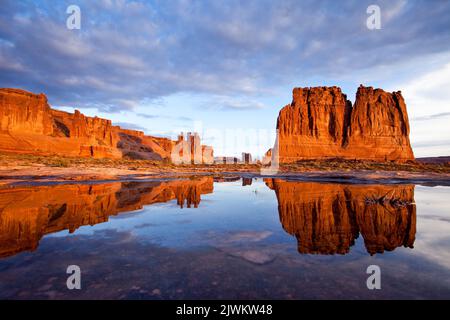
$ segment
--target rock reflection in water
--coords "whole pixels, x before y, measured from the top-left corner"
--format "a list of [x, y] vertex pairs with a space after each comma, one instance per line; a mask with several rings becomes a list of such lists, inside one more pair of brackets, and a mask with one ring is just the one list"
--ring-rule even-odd
[[[371, 254], [391, 251], [400, 246], [413, 247], [416, 230], [416, 210], [414, 202], [414, 185], [360, 185], [300, 182], [290, 182], [278, 179], [265, 179], [266, 185], [276, 192], [280, 221], [285, 231], [297, 238], [299, 254], [347, 254], [361, 233], [366, 249]], [[212, 177], [202, 177], [183, 180], [144, 182], [120, 182], [88, 185], [82, 184], [24, 187], [19, 187], [0, 190], [0, 258], [12, 256], [20, 252], [35, 250], [43, 236], [64, 230], [72, 233], [82, 226], [91, 225], [107, 222], [110, 216], [140, 209], [147, 205], [175, 200], [180, 207], [197, 208], [200, 203], [202, 194], [212, 194], [214, 181]], [[252, 178], [242, 179], [242, 185], [252, 185]]]
[[68, 229], [71, 233], [82, 226], [99, 224], [108, 221], [109, 216], [140, 209], [145, 205], [165, 202], [176, 199], [180, 207], [198, 207], [201, 200], [201, 194], [213, 193], [213, 177], [203, 177], [197, 179], [157, 182], [123, 182], [89, 185], [80, 184], [49, 186], [21, 187], [0, 190], [0, 258], [11, 256], [23, 251], [32, 251], [36, 249], [40, 240], [44, 235]]
[[401, 246], [412, 248], [415, 240], [416, 226], [416, 208], [414, 202], [414, 185], [361, 185], [297, 182], [290, 182], [277, 179], [265, 179], [266, 185], [275, 191], [277, 197], [280, 220], [285, 231], [297, 238], [299, 254], [347, 254], [361, 233], [366, 249], [371, 255], [393, 250]]

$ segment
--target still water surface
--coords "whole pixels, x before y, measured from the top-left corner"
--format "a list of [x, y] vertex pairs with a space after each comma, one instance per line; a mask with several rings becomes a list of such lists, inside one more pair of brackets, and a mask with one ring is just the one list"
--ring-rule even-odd
[[[288, 181], [280, 179], [239, 179], [215, 180], [211, 177], [194, 177], [189, 179], [160, 181], [30, 186], [21, 186], [0, 190], [0, 299], [7, 299], [238, 299], [336, 299], [450, 298], [450, 187], [407, 185], [365, 185]], [[70, 291], [66, 286], [68, 265], [78, 265], [82, 272], [82, 289]], [[378, 265], [381, 269], [381, 290], [367, 290], [368, 265]]]

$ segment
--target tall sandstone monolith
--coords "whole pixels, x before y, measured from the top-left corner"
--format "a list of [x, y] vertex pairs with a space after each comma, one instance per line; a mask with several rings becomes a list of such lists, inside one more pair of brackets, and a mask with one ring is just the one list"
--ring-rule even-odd
[[389, 93], [379, 89], [360, 86], [357, 92], [355, 104], [351, 103], [338, 87], [294, 88], [293, 93], [293, 102], [280, 111], [277, 123], [279, 152], [279, 163], [291, 163], [300, 160], [336, 158], [381, 161], [390, 161], [403, 162], [415, 159], [409, 140], [409, 124], [405, 101], [400, 92]]

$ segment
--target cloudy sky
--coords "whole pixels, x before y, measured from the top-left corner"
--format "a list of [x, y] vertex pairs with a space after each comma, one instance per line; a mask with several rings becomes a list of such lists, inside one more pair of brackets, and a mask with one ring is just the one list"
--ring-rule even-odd
[[[411, 124], [411, 138], [416, 156], [450, 155], [450, 1], [440, 0], [333, 1], [297, 0], [276, 1], [268, 0], [225, 1], [155, 0], [144, 1], [118, 0], [21, 1], [13, 0], [0, 0], [0, 87], [16, 87], [39, 93], [46, 93], [53, 107], [71, 111], [78, 109], [88, 115], [96, 115], [110, 119], [124, 127], [140, 129], [149, 134], [175, 136], [178, 131], [200, 130], [205, 142], [214, 145], [216, 154], [236, 155], [245, 150], [259, 155], [271, 146], [279, 110], [291, 101], [292, 88], [298, 86], [335, 85], [341, 87], [352, 101], [359, 84], [383, 88], [388, 91], [401, 90], [407, 102]], [[69, 30], [65, 24], [69, 15], [66, 11], [69, 5], [77, 5], [81, 11], [81, 30]], [[381, 30], [367, 29], [368, 5], [378, 5], [381, 11]]]

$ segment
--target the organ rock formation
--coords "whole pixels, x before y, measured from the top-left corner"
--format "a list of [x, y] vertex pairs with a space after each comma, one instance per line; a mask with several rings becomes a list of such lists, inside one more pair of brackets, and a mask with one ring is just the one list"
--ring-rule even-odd
[[412, 248], [415, 240], [416, 226], [416, 208], [414, 202], [414, 185], [350, 185], [325, 183], [291, 182], [278, 179], [266, 179], [266, 184], [275, 191], [277, 197], [280, 220], [285, 231], [297, 238], [299, 254], [346, 254], [355, 243], [356, 239], [361, 235], [367, 250], [371, 255], [393, 250], [401, 246]]
[[[44, 94], [37, 95], [18, 89], [0, 89], [0, 151], [44, 155], [60, 155], [78, 157], [109, 158], [123, 158], [157, 160], [170, 159], [171, 153], [177, 142], [166, 138], [148, 136], [140, 131], [123, 129], [118, 126], [113, 126], [110, 120], [86, 116], [77, 111], [73, 114], [57, 110], [51, 109]], [[201, 146], [211, 152], [210, 147]]]
[[409, 140], [409, 122], [405, 102], [400, 92], [389, 93], [379, 89], [360, 86], [357, 92], [354, 106], [347, 98], [338, 87], [294, 88], [293, 93], [293, 102], [280, 111], [277, 123], [278, 135], [278, 153], [274, 151], [272, 156], [279, 156], [279, 163], [290, 163], [306, 159], [317, 159], [336, 158], [381, 161], [391, 161], [402, 162], [415, 159]]

